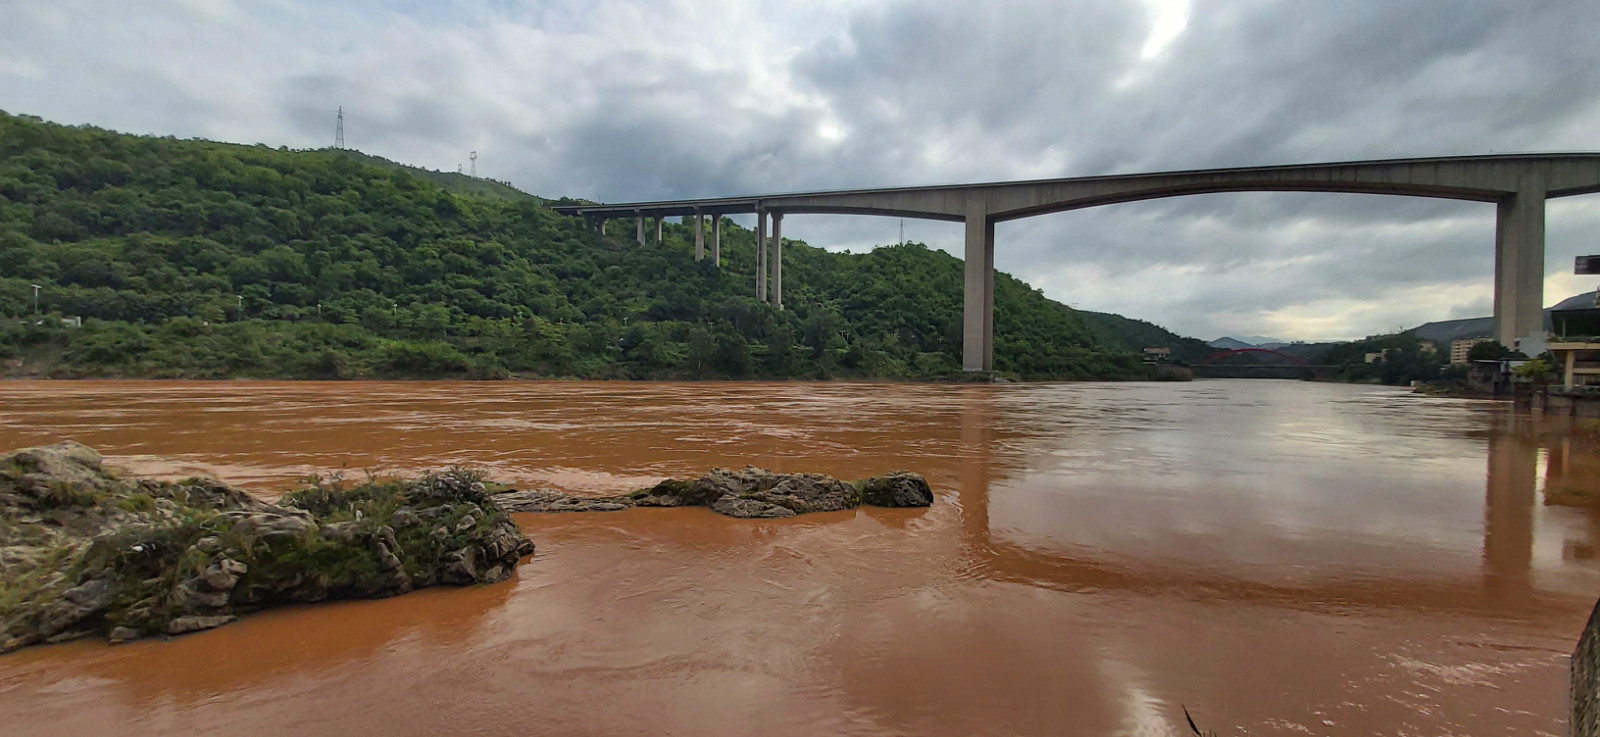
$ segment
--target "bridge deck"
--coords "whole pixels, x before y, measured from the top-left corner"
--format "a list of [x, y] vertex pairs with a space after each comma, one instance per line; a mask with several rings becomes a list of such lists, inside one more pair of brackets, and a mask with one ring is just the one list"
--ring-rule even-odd
[[1485, 201], [1495, 201], [1518, 190], [1528, 167], [1544, 169], [1547, 198], [1600, 191], [1600, 152], [1577, 152], [1439, 157], [1210, 169], [996, 182], [757, 194], [739, 196], [612, 203], [552, 205], [561, 214], [606, 218], [679, 216], [754, 213], [761, 209], [840, 214], [875, 214], [958, 221], [965, 218], [967, 197], [978, 194], [1001, 206], [987, 208], [992, 218], [1000, 220], [1129, 200], [1224, 191], [1316, 191], [1391, 194]]

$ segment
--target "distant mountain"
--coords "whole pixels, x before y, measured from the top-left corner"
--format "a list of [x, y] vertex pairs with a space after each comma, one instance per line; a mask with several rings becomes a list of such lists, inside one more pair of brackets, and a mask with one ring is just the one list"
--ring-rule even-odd
[[1248, 335], [1250, 336], [1236, 337], [1236, 339], [1250, 344], [1259, 347], [1270, 345], [1287, 345], [1292, 341], [1276, 338], [1258, 335]]
[[1198, 339], [1180, 336], [1150, 322], [1110, 313], [1078, 311], [1093, 333], [1101, 342], [1135, 353], [1141, 353], [1146, 347], [1166, 347], [1170, 349], [1173, 359], [1188, 362], [1196, 362], [1214, 353], [1215, 349]]
[[1491, 317], [1482, 317], [1430, 322], [1407, 331], [1419, 338], [1432, 341], [1438, 344], [1447, 343], [1454, 340], [1471, 337], [1483, 337], [1492, 334], [1493, 321]]
[[[1464, 338], [1490, 336], [1493, 330], [1493, 317], [1479, 317], [1452, 320], [1429, 322], [1406, 331], [1422, 339], [1443, 343]], [[1544, 311], [1544, 327], [1548, 330], [1552, 328], [1551, 310], [1591, 307], [1595, 304], [1596, 292], [1591, 291], [1567, 298]]]
[[1230, 337], [1222, 337], [1208, 342], [1208, 345], [1216, 349], [1229, 350], [1235, 350], [1256, 347], [1255, 344], [1234, 338]]

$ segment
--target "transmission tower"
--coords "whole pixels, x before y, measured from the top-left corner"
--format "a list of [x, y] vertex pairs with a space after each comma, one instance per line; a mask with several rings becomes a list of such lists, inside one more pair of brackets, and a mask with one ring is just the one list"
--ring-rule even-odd
[[470, 176], [476, 178], [476, 167], [477, 151], [471, 151], [469, 158], [471, 163], [470, 172]]
[[336, 128], [336, 137], [334, 145], [334, 149], [345, 149], [344, 123], [344, 117], [342, 113], [342, 105], [338, 109]]

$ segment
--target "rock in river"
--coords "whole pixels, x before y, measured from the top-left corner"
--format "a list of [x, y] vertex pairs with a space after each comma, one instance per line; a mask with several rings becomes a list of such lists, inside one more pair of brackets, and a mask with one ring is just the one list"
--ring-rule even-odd
[[178, 634], [220, 626], [244, 612], [276, 604], [356, 597], [384, 597], [439, 583], [468, 584], [501, 581], [535, 548], [488, 494], [480, 476], [460, 469], [411, 480], [372, 482], [348, 489], [336, 484], [321, 484], [290, 494], [274, 505], [210, 479], [164, 482], [127, 478], [102, 467], [100, 454], [84, 445], [67, 442], [0, 456], [0, 652], [96, 633], [118, 642], [155, 634]]
[[633, 507], [705, 506], [721, 514], [742, 518], [781, 518], [805, 513], [849, 509], [864, 505], [889, 507], [928, 507], [934, 498], [927, 482], [921, 475], [902, 470], [849, 483], [827, 475], [776, 473], [748, 465], [739, 471], [718, 467], [697, 478], [665, 480], [652, 487], [623, 496], [592, 498], [574, 496], [550, 489], [512, 490], [496, 494], [494, 498], [506, 511], [517, 512], [611, 511]]

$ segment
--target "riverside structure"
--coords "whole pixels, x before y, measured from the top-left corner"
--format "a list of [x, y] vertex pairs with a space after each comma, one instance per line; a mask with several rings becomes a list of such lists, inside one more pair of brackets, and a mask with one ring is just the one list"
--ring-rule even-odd
[[712, 216], [711, 254], [720, 266], [720, 228], [723, 215], [754, 213], [757, 217], [756, 296], [782, 310], [782, 218], [786, 213], [868, 215], [961, 222], [965, 224], [963, 367], [968, 372], [993, 371], [994, 229], [997, 222], [1104, 205], [1193, 194], [1258, 191], [1366, 193], [1494, 202], [1497, 206], [1494, 284], [1494, 338], [1508, 347], [1544, 348], [1543, 294], [1546, 199], [1600, 192], [1600, 153], [1549, 153], [1426, 158], [1219, 169], [954, 185], [903, 187], [609, 204], [553, 206], [561, 214], [585, 217], [603, 231], [606, 219], [636, 217], [638, 243], [645, 244], [645, 217], [681, 216], [693, 219], [697, 259], [704, 257], [704, 216]]

